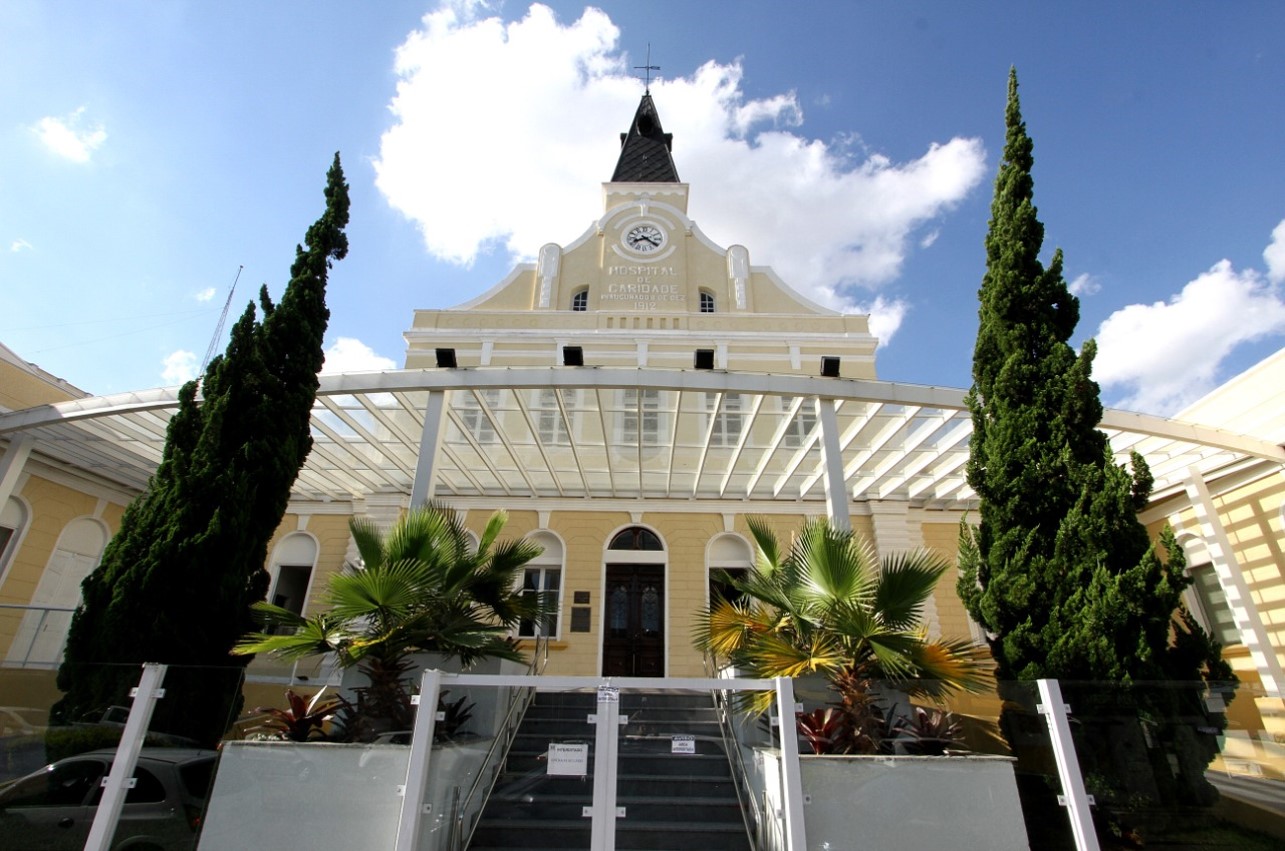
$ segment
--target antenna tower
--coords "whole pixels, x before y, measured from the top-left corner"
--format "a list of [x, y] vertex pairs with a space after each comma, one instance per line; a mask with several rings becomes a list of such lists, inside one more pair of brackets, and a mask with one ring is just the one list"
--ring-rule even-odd
[[215, 348], [221, 337], [237, 283], [244, 266], [239, 265], [237, 274], [230, 289], [217, 325], [199, 369], [198, 376], [203, 376], [212, 357]]

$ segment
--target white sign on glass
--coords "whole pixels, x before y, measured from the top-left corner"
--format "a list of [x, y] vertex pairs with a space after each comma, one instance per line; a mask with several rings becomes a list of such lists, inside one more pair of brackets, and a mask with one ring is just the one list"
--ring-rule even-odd
[[585, 776], [588, 774], [588, 759], [589, 745], [585, 743], [549, 743], [547, 755], [547, 775]]

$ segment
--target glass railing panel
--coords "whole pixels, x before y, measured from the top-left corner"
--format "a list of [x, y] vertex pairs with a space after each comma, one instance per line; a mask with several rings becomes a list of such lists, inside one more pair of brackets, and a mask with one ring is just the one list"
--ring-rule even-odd
[[[537, 693], [526, 710], [523, 721], [513, 738], [507, 757], [492, 769], [488, 763], [484, 771], [495, 771], [494, 787], [484, 801], [475, 796], [467, 811], [460, 812], [452, 842], [461, 843], [471, 838], [473, 847], [496, 847], [497, 843], [513, 843], [516, 837], [536, 837], [540, 847], [587, 849], [590, 844], [592, 823], [585, 810], [593, 804], [596, 727], [588, 719], [596, 710], [596, 695], [591, 690]], [[501, 733], [503, 720], [497, 711], [516, 695], [506, 687], [497, 693], [495, 718]], [[466, 797], [467, 787], [461, 782], [461, 798]]]
[[[489, 697], [494, 701], [493, 719], [478, 730], [487, 734], [477, 744], [485, 745], [486, 749], [476, 767], [454, 781], [450, 801], [450, 833], [448, 847], [454, 849], [465, 847], [478, 823], [504, 768], [526, 712], [535, 695], [534, 686], [499, 686], [488, 689], [495, 694]], [[476, 686], [466, 692], [478, 692]], [[467, 747], [464, 742], [454, 747]]]
[[619, 728], [615, 803], [620, 814], [615, 820], [617, 850], [692, 847], [684, 844], [696, 840], [701, 848], [747, 848], [747, 828], [716, 705], [708, 689], [693, 690], [677, 688], [671, 683], [663, 690], [620, 689], [618, 713], [627, 720]]
[[428, 766], [428, 783], [421, 803], [420, 850], [425, 851], [448, 851], [461, 822], [460, 810], [462, 802], [487, 769], [493, 746], [502, 734], [512, 688], [464, 686], [451, 682], [450, 675], [443, 675], [441, 683]]
[[[400, 789], [405, 782], [409, 755], [409, 732], [385, 723], [379, 731], [356, 715], [356, 695], [352, 689], [248, 682], [237, 689], [238, 710], [227, 725], [219, 749], [221, 755], [199, 841], [201, 851], [239, 851], [246, 848], [393, 848], [402, 808]], [[414, 689], [408, 681], [405, 693], [407, 700]], [[230, 678], [220, 684], [230, 689]]]
[[795, 696], [802, 709], [796, 720], [803, 792], [807, 804], [803, 809], [809, 847], [851, 847], [852, 832], [859, 831], [864, 846], [888, 849], [947, 847], [1070, 849], [1075, 848], [1065, 811], [1056, 802], [1061, 790], [1046, 722], [1038, 711], [1035, 684], [1007, 683], [977, 695], [945, 691], [928, 682], [914, 687], [870, 680], [842, 695], [821, 678], [795, 680]]
[[1078, 763], [1088, 793], [1094, 797], [1094, 825], [1102, 841], [1171, 848], [1234, 847], [1242, 849], [1278, 848], [1285, 833], [1285, 780], [1280, 747], [1272, 731], [1281, 701], [1232, 684], [1178, 683], [1138, 683], [1127, 686], [1109, 683], [1061, 682], [1063, 697], [1070, 710]]
[[[206, 816], [219, 761], [218, 743], [240, 709], [243, 669], [239, 666], [216, 667], [167, 665], [139, 751], [108, 848], [148, 846], [165, 851], [190, 851], [195, 848]], [[126, 677], [113, 670], [113, 677], [95, 677], [92, 682], [105, 703], [99, 724], [123, 731], [132, 714], [145, 708], [145, 693], [130, 694], [135, 687], [146, 688], [141, 668]], [[91, 803], [100, 803], [105, 793], [101, 789]]]
[[[143, 665], [65, 665], [58, 680], [54, 671], [0, 669], [0, 693], [7, 705], [1, 713], [7, 718], [0, 756], [7, 785], [0, 793], [0, 821], [4, 826], [3, 846], [8, 849], [81, 848], [89, 838], [105, 794], [104, 783], [113, 767], [135, 701], [130, 692], [140, 684]], [[105, 822], [112, 847], [143, 845], [167, 851], [194, 848], [218, 754], [189, 737], [169, 732], [158, 722], [142, 732], [139, 755], [115, 823]], [[207, 707], [216, 703], [208, 675], [201, 678], [204, 690], [186, 694], [180, 686], [167, 692], [175, 712], [154, 714], [154, 721], [181, 716], [186, 700], [194, 698]], [[228, 719], [213, 713], [209, 729], [222, 730]]]
[[15, 780], [38, 770], [59, 758], [65, 746], [60, 736], [49, 734], [51, 711], [62, 695], [56, 684], [56, 671], [49, 669], [27, 669], [0, 667], [0, 785]]
[[[772, 727], [770, 716], [754, 714], [746, 703], [749, 694], [721, 689], [712, 695], [739, 802], [747, 829], [754, 840], [753, 847], [761, 849], [779, 848], [784, 840], [776, 810], [768, 806], [769, 787], [777, 791], [779, 770], [771, 773], [770, 784], [764, 753], [776, 753], [779, 746], [779, 727]], [[731, 678], [733, 671], [717, 672], [720, 678]]]

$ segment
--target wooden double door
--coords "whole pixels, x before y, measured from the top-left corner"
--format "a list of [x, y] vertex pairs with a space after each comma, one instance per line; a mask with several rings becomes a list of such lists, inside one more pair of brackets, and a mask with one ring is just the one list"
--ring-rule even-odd
[[605, 613], [603, 636], [603, 676], [661, 677], [665, 674], [664, 640], [664, 566], [660, 564], [607, 564], [606, 571]]

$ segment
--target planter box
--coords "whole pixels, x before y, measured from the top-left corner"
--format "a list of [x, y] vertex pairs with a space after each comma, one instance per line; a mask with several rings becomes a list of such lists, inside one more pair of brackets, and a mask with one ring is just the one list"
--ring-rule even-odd
[[[1025, 851], [1029, 848], [1011, 758], [987, 755], [955, 756], [800, 756], [803, 807], [808, 848], [892, 851], [921, 851], [933, 848], [948, 848], [954, 851]], [[757, 755], [766, 762], [780, 758], [775, 752], [763, 751]]]

